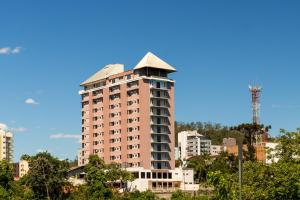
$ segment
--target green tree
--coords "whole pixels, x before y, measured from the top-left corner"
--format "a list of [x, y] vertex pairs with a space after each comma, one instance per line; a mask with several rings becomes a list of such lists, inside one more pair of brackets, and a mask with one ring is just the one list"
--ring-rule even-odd
[[231, 200], [236, 200], [238, 199], [237, 194], [237, 184], [233, 177], [229, 174], [225, 173], [221, 173], [220, 171], [216, 171], [214, 172], [212, 171], [208, 173], [208, 182], [212, 185], [214, 186], [214, 199]]
[[29, 159], [29, 167], [30, 169], [27, 175], [23, 177], [21, 181], [24, 185], [32, 190], [33, 195], [32, 199], [46, 199], [50, 200], [59, 199], [65, 199], [64, 187], [68, 186], [69, 184], [67, 180], [68, 163], [65, 161], [61, 161], [55, 158], [46, 152], [37, 154]]
[[0, 186], [5, 189], [9, 189], [11, 186], [12, 181], [13, 183], [13, 172], [12, 167], [6, 160], [2, 160], [1, 162], [0, 160]]
[[[276, 150], [279, 160], [278, 162], [267, 165], [257, 161], [245, 161], [243, 164], [243, 179], [242, 198], [245, 200], [279, 200], [283, 199], [287, 200], [300, 199], [300, 175], [299, 150], [300, 146], [299, 137], [299, 132], [281, 132], [284, 134], [277, 140], [281, 142], [277, 147]], [[214, 186], [214, 195], [215, 199], [237, 199], [238, 190], [238, 174], [234, 172], [219, 171], [210, 171], [208, 174], [209, 183]]]
[[300, 163], [300, 129], [297, 130], [297, 132], [287, 132], [286, 130], [282, 129], [280, 130], [281, 134], [281, 138], [280, 136], [277, 140], [279, 143], [275, 150], [275, 157], [280, 158], [278, 159], [282, 162], [293, 162]]
[[173, 193], [172, 192], [171, 200], [207, 200], [210, 198], [207, 196], [192, 196], [192, 195], [179, 190], [177, 191]]
[[154, 193], [150, 191], [142, 192], [137, 191], [129, 193], [128, 192], [125, 196], [124, 195], [122, 199], [125, 200], [158, 200], [158, 196], [157, 198]]
[[7, 161], [3, 160], [4, 161], [0, 161], [0, 198], [3, 199], [9, 199], [10, 195], [11, 195], [11, 191], [13, 182], [13, 177], [12, 168], [10, 164]]
[[17, 183], [19, 182], [15, 182], [13, 176], [13, 170], [12, 165], [5, 160], [1, 161], [0, 162], [0, 199], [3, 200], [15, 200], [22, 199], [24, 195], [23, 195], [22, 191], [22, 187]]
[[203, 183], [207, 182], [207, 176], [209, 169], [209, 168], [213, 161], [212, 162], [212, 157], [209, 155], [200, 155], [202, 156], [197, 156], [190, 158], [187, 162], [187, 166], [188, 168], [192, 168], [194, 171], [195, 181], [198, 183]]
[[219, 171], [223, 173], [236, 173], [238, 170], [238, 159], [235, 155], [231, 154], [229, 154], [226, 152], [222, 152], [221, 154], [216, 157], [212, 159], [212, 161], [209, 167], [209, 171]]
[[260, 135], [262, 136], [266, 134], [271, 127], [272, 126], [266, 126], [258, 124], [249, 124], [245, 123], [247, 124], [241, 124], [235, 127], [230, 128], [233, 130], [236, 130], [244, 134], [244, 138], [243, 143], [247, 145], [247, 150], [244, 155], [246, 160], [250, 160], [252, 161], [256, 160], [256, 153], [254, 145], [256, 142], [256, 135]]
[[109, 199], [114, 199], [116, 194], [113, 189], [114, 189], [113, 185], [117, 182], [125, 188], [122, 189], [126, 189], [127, 182], [133, 180], [133, 177], [131, 173], [126, 171], [122, 169], [116, 164], [111, 164], [107, 165], [96, 155], [92, 155], [89, 159], [89, 163], [85, 167], [85, 171], [86, 175], [85, 179], [87, 184], [86, 196], [88, 200]]

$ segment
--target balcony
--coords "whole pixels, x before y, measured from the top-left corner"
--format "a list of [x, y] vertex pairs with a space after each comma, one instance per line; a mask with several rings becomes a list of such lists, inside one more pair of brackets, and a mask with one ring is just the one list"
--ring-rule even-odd
[[170, 166], [170, 162], [168, 161], [151, 161], [152, 164], [151, 169], [155, 170], [160, 169], [165, 169], [167, 170], [171, 168]]
[[155, 95], [151, 93], [150, 96], [150, 98], [157, 99], [163, 99], [168, 100], [169, 98], [169, 96], [163, 95]]
[[162, 126], [166, 127], [171, 126], [169, 124], [165, 123], [159, 123], [151, 121], [150, 124], [152, 126]]
[[138, 89], [139, 85], [138, 87], [138, 84], [133, 84], [135, 85], [127, 86], [127, 91], [129, 91], [133, 90]]
[[160, 140], [160, 141], [153, 139], [152, 138], [151, 143], [158, 144], [166, 144], [170, 143], [170, 141], [165, 139], [166, 140]]
[[151, 85], [150, 88], [152, 90], [157, 90], [168, 91], [168, 88], [166, 87], [160, 87]]
[[84, 102], [88, 102], [89, 100], [89, 96], [84, 96], [83, 98], [82, 96], [82, 102], [81, 100], [82, 104]]
[[170, 148], [168, 144], [152, 144], [152, 148], [151, 149], [152, 153], [167, 153], [171, 152]]
[[163, 113], [151, 112], [150, 115], [156, 117], [169, 117], [170, 115], [166, 113]]
[[159, 158], [151, 157], [151, 161], [154, 162], [168, 162], [172, 159], [168, 158]]
[[159, 144], [166, 143], [170, 143], [170, 141], [169, 136], [165, 135], [161, 136], [157, 135], [156, 136], [152, 136], [151, 143], [155, 143]]
[[153, 117], [152, 115], [150, 123], [151, 125], [162, 126], [169, 126], [170, 124], [169, 120], [167, 119], [169, 118], [163, 117]]
[[152, 103], [151, 101], [150, 106], [150, 107], [159, 108], [170, 108], [170, 107], [169, 103]]
[[110, 93], [110, 95], [119, 94], [120, 93], [120, 89], [114, 89], [116, 90], [111, 90]]

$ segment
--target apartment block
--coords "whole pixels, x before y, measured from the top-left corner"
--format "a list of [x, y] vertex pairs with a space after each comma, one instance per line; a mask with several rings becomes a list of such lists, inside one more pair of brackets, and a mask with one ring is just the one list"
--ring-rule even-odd
[[223, 146], [221, 145], [211, 145], [211, 148], [210, 155], [215, 156], [217, 156], [221, 154], [224, 150]]
[[0, 160], [6, 160], [11, 163], [13, 160], [13, 134], [7, 130], [5, 129], [1, 129], [0, 127]]
[[81, 84], [83, 88], [80, 92], [82, 99], [82, 147], [79, 153], [79, 165], [85, 165], [88, 161], [89, 155], [96, 154], [107, 163], [117, 163], [126, 168], [139, 167], [150, 170], [157, 169], [175, 169], [174, 152], [174, 81], [169, 78], [169, 74], [177, 70], [153, 54], [149, 52], [142, 59], [132, 70], [125, 71], [123, 64], [111, 64], [106, 66]]
[[184, 131], [179, 133], [178, 134], [178, 143], [180, 158], [183, 161], [189, 159], [190, 157], [197, 156], [205, 154], [210, 154], [211, 150], [211, 140], [208, 138], [200, 134], [196, 131]]
[[19, 161], [21, 162], [15, 163], [13, 165], [13, 172], [15, 180], [18, 180], [27, 174], [29, 170], [29, 165], [28, 161], [24, 160]]

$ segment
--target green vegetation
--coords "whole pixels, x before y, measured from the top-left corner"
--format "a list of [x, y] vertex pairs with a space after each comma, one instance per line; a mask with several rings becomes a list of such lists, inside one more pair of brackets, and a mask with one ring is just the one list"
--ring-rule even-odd
[[[134, 176], [121, 168], [115, 164], [106, 165], [98, 156], [91, 156], [89, 164], [84, 167], [86, 184], [76, 187], [71, 185], [67, 177], [67, 172], [75, 164], [68, 161], [62, 161], [52, 156], [46, 152], [32, 156], [25, 155], [21, 158], [28, 160], [30, 168], [29, 173], [18, 181], [13, 180], [12, 166], [5, 161], [0, 161], [0, 200], [7, 200], [103, 200], [108, 199], [117, 200], [158, 200], [159, 198], [153, 193], [149, 191], [145, 192], [128, 192], [126, 189], [127, 182], [132, 181]], [[300, 199], [300, 129], [296, 132], [288, 132], [281, 129], [281, 136], [275, 140], [280, 143], [276, 148], [275, 155], [279, 160], [277, 163], [267, 165], [245, 156], [243, 164], [243, 177], [242, 200], [279, 200], [283, 199], [287, 200]], [[195, 181], [200, 184], [201, 190], [194, 194], [177, 191], [172, 194], [171, 200], [236, 200], [239, 196], [238, 173], [238, 161], [235, 156], [224, 153], [214, 158], [208, 155], [194, 157], [187, 161], [187, 167], [195, 170]], [[252, 126], [244, 125], [246, 130], [253, 129]], [[123, 187], [116, 189], [114, 184], [117, 183]], [[245, 133], [245, 130], [240, 129], [240, 131]], [[243, 141], [251, 141], [246, 139]]]
[[[71, 195], [71, 199], [91, 200], [106, 199], [118, 199], [118, 193], [114, 190], [113, 183], [118, 182], [122, 185], [126, 186], [126, 182], [134, 180], [132, 174], [120, 168], [115, 164], [106, 165], [98, 156], [94, 155], [90, 157], [89, 162], [90, 163], [86, 165], [84, 170], [86, 174], [85, 181], [86, 179], [86, 185], [78, 187], [75, 193]], [[124, 192], [126, 192], [126, 187], [124, 187]], [[78, 199], [78, 193], [81, 196]]]
[[179, 122], [175, 122], [175, 126], [176, 146], [177, 146], [178, 141], [177, 137], [179, 132], [184, 131], [192, 130], [196, 130], [201, 134], [207, 136], [212, 140], [212, 144], [214, 145], [218, 145], [222, 144], [223, 140], [223, 138], [229, 138], [227, 137], [236, 138], [238, 142], [243, 141], [244, 135], [239, 131], [226, 126], [222, 126], [221, 124], [214, 124], [210, 123], [194, 122], [189, 123]]
[[32, 190], [32, 195], [31, 199], [64, 199], [65, 195], [63, 188], [68, 185], [67, 179], [68, 163], [65, 161], [61, 161], [56, 158], [52, 157], [49, 153], [38, 153], [37, 155], [29, 158], [29, 165], [31, 169], [25, 177], [23, 177], [21, 181], [23, 185]]
[[[278, 140], [279, 144], [276, 150], [276, 156], [280, 160], [276, 163], [266, 165], [260, 162], [250, 160], [243, 163], [243, 180], [242, 199], [249, 200], [256, 200], [283, 199], [287, 200], [300, 199], [300, 132], [288, 132], [281, 130], [282, 136]], [[214, 198], [217, 199], [238, 199], [238, 177], [237, 172], [229, 173], [224, 173], [224, 171], [218, 170], [213, 170], [208, 172], [208, 182], [215, 187]]]
[[18, 184], [15, 182], [14, 182], [12, 170], [12, 166], [5, 161], [0, 161], [0, 199], [6, 200], [7, 199], [21, 199], [21, 196], [14, 194], [18, 194], [20, 192], [20, 188]]

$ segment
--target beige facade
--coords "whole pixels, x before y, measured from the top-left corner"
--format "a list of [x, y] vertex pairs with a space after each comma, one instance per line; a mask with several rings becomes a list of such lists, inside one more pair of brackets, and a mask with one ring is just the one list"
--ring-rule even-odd
[[13, 134], [10, 132], [4, 129], [1, 129], [0, 127], [0, 160], [7, 160], [8, 162], [12, 162], [13, 160]]
[[168, 77], [169, 73], [176, 71], [173, 67], [163, 61], [151, 53], [148, 53], [137, 65], [133, 70], [124, 71], [124, 66], [120, 64], [114, 64], [108, 65], [81, 84], [84, 88], [80, 93], [82, 97], [82, 148], [79, 154], [79, 165], [87, 164], [89, 155], [96, 154], [107, 163], [117, 163], [124, 167], [141, 167], [145, 169], [175, 169], [174, 151], [174, 81]]
[[22, 160], [18, 163], [14, 163], [13, 166], [13, 172], [15, 180], [18, 180], [27, 174], [29, 170], [29, 165], [28, 161], [24, 160]]
[[180, 159], [183, 161], [187, 160], [192, 157], [206, 154], [210, 154], [211, 150], [211, 140], [208, 138], [200, 134], [195, 130], [193, 131], [183, 131], [178, 133], [178, 144]]
[[28, 161], [24, 160], [21, 160], [19, 164], [19, 174], [20, 178], [21, 178], [27, 174], [29, 170], [29, 165]]

